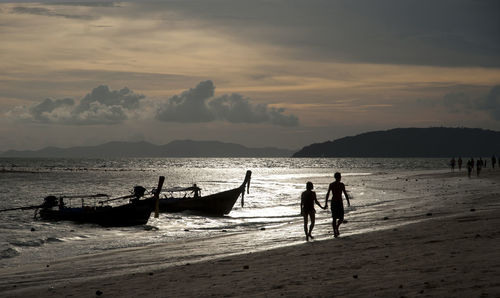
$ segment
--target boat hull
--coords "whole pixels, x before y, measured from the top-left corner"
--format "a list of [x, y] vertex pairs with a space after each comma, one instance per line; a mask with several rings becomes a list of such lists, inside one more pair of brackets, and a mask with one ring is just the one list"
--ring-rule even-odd
[[182, 198], [164, 198], [159, 200], [159, 210], [162, 212], [180, 212], [188, 210], [210, 215], [215, 216], [222, 216], [226, 214], [229, 214], [238, 198], [243, 191], [241, 187], [234, 189], [214, 194], [197, 198], [190, 197]]
[[80, 223], [91, 223], [106, 226], [127, 226], [142, 225], [147, 223], [155, 205], [152, 200], [140, 200], [140, 201], [113, 207], [109, 206], [97, 207], [69, 208], [58, 209], [56, 208], [45, 208], [39, 210], [39, 215], [41, 219], [49, 221], [72, 221]]

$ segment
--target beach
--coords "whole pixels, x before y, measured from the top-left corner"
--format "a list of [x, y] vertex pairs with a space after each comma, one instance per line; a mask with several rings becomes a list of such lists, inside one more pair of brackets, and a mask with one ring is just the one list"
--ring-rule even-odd
[[[396, 195], [409, 193], [424, 202], [407, 207], [407, 213], [388, 208], [385, 216], [379, 218], [381, 228], [368, 231], [351, 231], [333, 239], [328, 223], [315, 227], [315, 241], [294, 243], [290, 245], [275, 248], [255, 249], [250, 251], [235, 249], [226, 251], [217, 256], [211, 255], [174, 259], [176, 250], [189, 249], [193, 244], [184, 242], [111, 250], [101, 253], [56, 260], [49, 263], [33, 263], [0, 270], [0, 291], [4, 297], [196, 297], [204, 296], [321, 297], [498, 297], [500, 293], [500, 203], [500, 170], [484, 170], [482, 176], [467, 178], [466, 172], [406, 173], [378, 186]], [[280, 227], [242, 236], [237, 234], [211, 238], [199, 242], [198, 246], [230, 245], [239, 241], [251, 241], [262, 233], [279, 233]], [[329, 212], [318, 212], [317, 217], [328, 217]], [[341, 227], [341, 232], [349, 226], [349, 222]], [[296, 228], [301, 232], [302, 226], [297, 223]]]

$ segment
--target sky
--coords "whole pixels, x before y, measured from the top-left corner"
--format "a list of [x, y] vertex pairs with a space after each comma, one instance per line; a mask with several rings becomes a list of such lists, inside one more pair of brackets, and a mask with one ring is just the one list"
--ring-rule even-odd
[[121, 2], [100, 1], [28, 2], [0, 1], [0, 150], [35, 150], [50, 146], [64, 147], [100, 144], [111, 141], [146, 141], [157, 144], [186, 139], [230, 142], [252, 147], [272, 147], [299, 149], [307, 145], [370, 131], [404, 127], [469, 127], [500, 130], [500, 1], [492, 0], [449, 1], [351, 0], [181, 0]]

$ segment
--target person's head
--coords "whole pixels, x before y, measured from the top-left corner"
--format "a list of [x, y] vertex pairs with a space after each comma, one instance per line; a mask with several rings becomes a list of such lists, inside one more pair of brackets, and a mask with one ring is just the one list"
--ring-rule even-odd
[[341, 179], [341, 174], [338, 172], [337, 171], [334, 175], [334, 178], [338, 181], [342, 180]]
[[313, 183], [309, 181], [306, 183], [306, 190], [312, 190], [313, 188]]

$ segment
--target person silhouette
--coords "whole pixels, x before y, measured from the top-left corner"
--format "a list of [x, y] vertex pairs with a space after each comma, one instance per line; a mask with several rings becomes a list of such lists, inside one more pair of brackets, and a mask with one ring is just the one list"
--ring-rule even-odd
[[335, 238], [340, 235], [339, 231], [339, 227], [344, 220], [344, 209], [342, 197], [343, 192], [349, 207], [350, 205], [349, 198], [346, 191], [345, 186], [341, 181], [341, 175], [338, 171], [334, 175], [335, 181], [330, 184], [326, 195], [325, 204], [325, 210], [328, 205], [328, 200], [330, 192], [332, 193], [331, 205], [332, 221], [332, 225], [334, 233]]
[[494, 154], [491, 158], [492, 166], [493, 170], [495, 168], [496, 160], [496, 158]]
[[476, 162], [476, 168], [477, 176], [479, 176], [483, 165], [483, 162], [481, 158], [479, 158]]
[[468, 175], [469, 179], [471, 177], [471, 173], [473, 169], [473, 165], [474, 163], [472, 159], [470, 159], [469, 161], [468, 159], [467, 166]]
[[[301, 214], [304, 219], [304, 230], [306, 237], [306, 241], [309, 241], [309, 239], [315, 239], [312, 235], [312, 231], [314, 227], [315, 223], [315, 214], [316, 212], [314, 206], [315, 202], [320, 208], [324, 209], [317, 200], [316, 193], [312, 191], [314, 187], [312, 182], [306, 182], [306, 191], [302, 192], [301, 197]], [[311, 218], [311, 223], [308, 229], [308, 218]]]
[[462, 163], [462, 159], [460, 156], [458, 159], [458, 167], [459, 171], [461, 171]]

